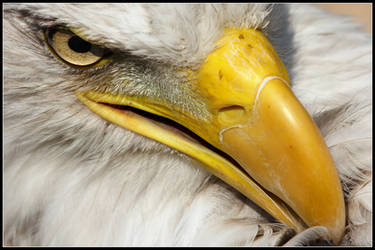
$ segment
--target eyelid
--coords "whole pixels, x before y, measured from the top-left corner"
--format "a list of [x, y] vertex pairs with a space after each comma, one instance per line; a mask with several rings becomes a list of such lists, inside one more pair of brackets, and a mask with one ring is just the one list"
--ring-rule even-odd
[[101, 46], [101, 44], [100, 44], [95, 41], [90, 40], [86, 34], [84, 34], [84, 33], [81, 29], [72, 27], [70, 28], [68, 28], [68, 30], [76, 35], [82, 39], [92, 44], [99, 46]]

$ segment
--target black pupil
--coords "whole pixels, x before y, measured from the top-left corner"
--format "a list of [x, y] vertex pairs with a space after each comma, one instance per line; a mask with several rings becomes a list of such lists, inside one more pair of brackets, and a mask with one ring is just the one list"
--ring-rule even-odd
[[74, 51], [78, 53], [84, 53], [90, 51], [91, 47], [91, 44], [85, 41], [77, 36], [74, 36], [70, 38], [68, 42], [69, 47]]

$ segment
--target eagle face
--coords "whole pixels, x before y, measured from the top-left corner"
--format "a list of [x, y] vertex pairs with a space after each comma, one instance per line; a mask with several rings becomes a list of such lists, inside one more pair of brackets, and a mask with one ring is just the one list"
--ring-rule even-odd
[[[100, 144], [107, 144], [124, 152], [131, 146], [143, 149], [167, 148], [112, 125], [94, 115], [81, 105], [75, 96], [75, 92], [89, 89], [106, 90], [112, 93], [125, 92], [131, 95], [146, 96], [159, 96], [199, 116], [204, 111], [202, 101], [195, 96], [192, 89], [187, 86], [181, 87], [186, 81], [186, 77], [179, 75], [177, 70], [189, 67], [197, 67], [214, 45], [224, 26], [231, 18], [237, 20], [237, 25], [260, 26], [267, 15], [266, 6], [258, 5], [241, 8], [227, 6], [191, 5], [158, 5], [116, 4], [102, 5], [107, 11], [101, 14], [100, 21], [92, 23], [91, 19], [97, 14], [98, 6], [90, 4], [66, 5], [6, 5], [9, 18], [5, 20], [7, 28], [5, 43], [6, 73], [5, 102], [14, 101], [19, 98], [23, 100], [9, 112], [10, 120], [27, 127], [17, 130], [20, 135], [15, 136], [19, 142], [26, 143], [31, 147], [40, 145], [42, 140], [49, 140], [64, 144], [64, 140], [74, 140], [82, 151], [93, 151], [90, 145], [95, 144], [98, 152], [102, 151]], [[111, 62], [101, 67], [82, 69], [68, 65], [56, 59], [44, 41], [43, 31], [50, 27], [58, 26], [75, 27], [89, 40], [98, 41], [107, 48], [113, 50], [114, 57]], [[116, 145], [118, 136], [130, 136], [132, 142], [129, 146], [125, 140]], [[251, 20], [238, 20], [234, 18], [240, 10], [239, 15], [258, 21], [251, 24]], [[124, 79], [128, 80], [128, 86], [117, 86]], [[210, 19], [202, 19], [201, 14], [207, 12]], [[88, 141], [87, 138], [99, 138], [98, 142]], [[30, 33], [20, 33], [19, 29], [28, 29]], [[196, 98], [193, 102], [185, 100], [189, 97]], [[37, 95], [45, 97], [40, 101]], [[226, 12], [216, 11], [217, 7]], [[77, 152], [76, 148], [72, 149], [71, 153]], [[68, 146], [63, 152], [70, 151]], [[108, 25], [114, 29], [108, 31]], [[43, 134], [50, 138], [41, 138]], [[100, 140], [98, 134], [101, 130]], [[22, 61], [14, 58], [22, 58]], [[84, 137], [82, 132], [87, 133]]]
[[[295, 75], [289, 76], [287, 68], [294, 70], [293, 51], [295, 47], [293, 28], [289, 21], [289, 9], [283, 5], [250, 4], [246, 5], [130, 4], [6, 4], [4, 24], [5, 136], [5, 164], [8, 204], [5, 210], [9, 232], [7, 241], [21, 242], [21, 234], [29, 244], [102, 244], [149, 244], [160, 241], [169, 244], [176, 236], [180, 245], [193, 241], [186, 235], [191, 229], [188, 218], [199, 218], [198, 207], [205, 207], [196, 198], [211, 182], [210, 172], [236, 189], [259, 206], [275, 218], [298, 232], [313, 226], [326, 226], [330, 237], [337, 243], [342, 239], [345, 220], [345, 208], [342, 190], [332, 158], [314, 122], [290, 90]], [[230, 211], [259, 217], [259, 213], [247, 208], [236, 209], [246, 201], [221, 181], [208, 195], [213, 196], [219, 189], [223, 196], [214, 200], [213, 204], [223, 202], [234, 206]], [[64, 224], [65, 231], [59, 236], [42, 232], [48, 228], [57, 228]], [[82, 221], [82, 227], [95, 225], [104, 228], [80, 231], [76, 219]], [[28, 228], [35, 223], [41, 226], [36, 236], [30, 229], [20, 233], [20, 228]], [[18, 217], [31, 219], [12, 226], [10, 221]], [[179, 237], [164, 225], [164, 221], [172, 223], [174, 232], [182, 232]], [[156, 234], [148, 225], [165, 230]]]

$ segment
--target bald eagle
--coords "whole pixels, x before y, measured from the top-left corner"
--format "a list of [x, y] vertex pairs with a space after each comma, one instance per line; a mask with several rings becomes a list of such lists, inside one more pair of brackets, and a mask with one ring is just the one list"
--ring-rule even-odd
[[371, 58], [370, 35], [358, 30], [358, 25], [343, 17], [333, 16], [318, 8], [309, 5], [259, 4], [72, 4], [4, 4], [4, 211], [4, 236], [6, 245], [185, 246], [257, 246], [326, 244], [371, 245], [372, 217], [371, 138]]

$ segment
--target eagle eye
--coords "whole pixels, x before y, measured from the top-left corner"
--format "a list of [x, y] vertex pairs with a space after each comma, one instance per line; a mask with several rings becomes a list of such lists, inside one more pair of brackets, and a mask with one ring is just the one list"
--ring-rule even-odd
[[107, 57], [108, 53], [107, 49], [101, 47], [97, 45], [91, 43], [83, 39], [72, 32], [66, 29], [62, 28], [54, 28], [52, 29], [47, 29], [45, 33], [45, 38], [46, 42], [52, 53], [64, 62], [70, 65], [77, 66], [95, 66], [105, 58]]

